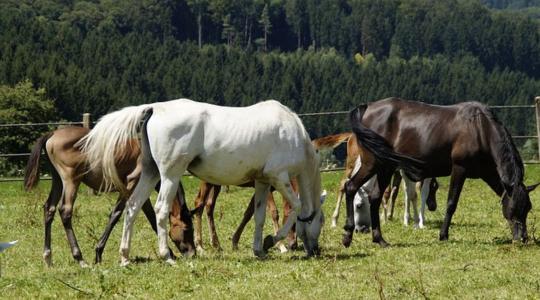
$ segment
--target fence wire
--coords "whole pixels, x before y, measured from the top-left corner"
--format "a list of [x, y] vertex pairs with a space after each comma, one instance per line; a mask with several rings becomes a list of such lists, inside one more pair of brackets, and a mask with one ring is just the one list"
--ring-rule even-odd
[[[302, 118], [305, 125], [311, 136], [317, 137], [343, 132], [350, 131], [348, 124], [347, 115], [350, 111], [331, 111], [327, 112], [298, 113], [298, 116]], [[338, 148], [333, 151], [322, 159], [323, 165], [321, 169], [322, 172], [343, 170], [344, 158], [346, 151]], [[512, 136], [523, 157], [532, 158], [534, 159], [525, 159], [525, 164], [535, 164], [540, 163], [537, 158], [538, 154], [538, 147], [532, 150], [523, 152], [525, 141], [539, 139], [538, 135], [517, 134]], [[0, 124], [0, 128], [26, 127], [77, 126], [84, 126], [85, 122], [58, 122], [36, 123]], [[508, 110], [521, 109], [534, 109], [536, 105], [513, 105], [507, 106], [495, 105], [489, 107], [498, 111], [503, 110], [505, 115]], [[31, 153], [0, 153], [0, 160], [29, 157]], [[17, 176], [9, 178], [0, 176], [0, 182], [8, 182], [21, 181], [24, 179]], [[50, 180], [50, 177], [44, 176], [40, 180]], [[335, 117], [327, 120], [323, 120], [329, 117]], [[89, 124], [96, 124], [94, 122]]]

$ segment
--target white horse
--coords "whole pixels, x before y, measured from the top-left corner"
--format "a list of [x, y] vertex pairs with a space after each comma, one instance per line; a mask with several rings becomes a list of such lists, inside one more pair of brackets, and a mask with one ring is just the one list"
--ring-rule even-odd
[[[324, 219], [320, 200], [321, 182], [319, 170], [319, 157], [311, 143], [309, 136], [298, 116], [277, 101], [270, 100], [247, 107], [224, 107], [182, 99], [172, 101], [128, 107], [104, 116], [82, 142], [83, 150], [94, 168], [102, 168], [108, 183], [116, 185], [118, 181], [114, 161], [115, 153], [121, 153], [123, 145], [140, 131], [143, 167], [140, 179], [127, 205], [123, 234], [120, 247], [121, 265], [129, 264], [129, 253], [134, 218], [160, 178], [161, 186], [155, 207], [157, 216], [159, 253], [168, 263], [174, 263], [169, 252], [166, 227], [172, 199], [177, 190], [182, 174], [187, 170], [196, 176], [210, 183], [221, 185], [240, 185], [251, 181], [255, 181], [255, 224], [253, 248], [255, 256], [263, 256], [270, 247], [285, 237], [297, 219], [296, 231], [303, 242], [308, 256], [319, 254], [318, 239]], [[275, 236], [266, 236], [263, 245], [262, 235], [266, 206], [266, 200], [270, 186], [274, 186], [290, 203], [293, 209], [286, 222]], [[291, 177], [297, 177], [299, 186], [299, 197], [294, 196], [290, 183]]]

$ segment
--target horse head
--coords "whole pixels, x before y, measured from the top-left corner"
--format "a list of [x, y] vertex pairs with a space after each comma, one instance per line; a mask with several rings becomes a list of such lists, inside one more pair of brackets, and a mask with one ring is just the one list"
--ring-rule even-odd
[[367, 192], [361, 187], [355, 195], [354, 200], [354, 215], [355, 231], [362, 233], [369, 233], [371, 225], [371, 216], [370, 209], [369, 196]]
[[535, 189], [540, 183], [526, 187], [522, 182], [518, 184], [510, 187], [505, 187], [505, 191], [502, 196], [502, 209], [503, 215], [506, 219], [512, 232], [513, 240], [519, 240], [523, 242], [527, 242], [528, 238], [526, 221], [528, 213], [532, 208], [529, 193]]
[[316, 256], [320, 255], [320, 249], [318, 243], [318, 238], [320, 235], [321, 230], [324, 223], [324, 214], [322, 210], [322, 205], [325, 200], [327, 195], [327, 191], [323, 190], [319, 197], [320, 205], [313, 211], [311, 215], [306, 218], [301, 218], [300, 215], [297, 219], [296, 226], [297, 234], [303, 241], [307, 256]]
[[175, 245], [182, 255], [189, 257], [196, 255], [196, 247], [194, 241], [194, 230], [192, 218], [192, 214], [187, 207], [187, 206], [183, 200], [181, 205], [177, 201], [173, 202], [172, 210], [169, 216], [170, 222], [170, 226], [169, 236]]

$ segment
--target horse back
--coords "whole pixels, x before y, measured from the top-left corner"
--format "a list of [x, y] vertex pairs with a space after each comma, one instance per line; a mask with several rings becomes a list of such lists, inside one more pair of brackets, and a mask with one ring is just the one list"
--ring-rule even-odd
[[421, 102], [404, 100], [396, 98], [389, 98], [369, 104], [362, 120], [364, 124], [385, 138], [394, 148], [397, 152], [417, 158], [426, 162], [434, 169], [439, 170], [438, 176], [449, 175], [452, 163], [456, 161], [467, 161], [490, 156], [490, 136], [492, 136], [492, 127], [491, 114], [486, 106], [477, 102], [465, 102], [454, 105], [444, 106], [426, 104]]
[[[89, 129], [81, 127], [66, 127], [55, 130], [49, 139], [46, 144], [46, 150], [50, 160], [55, 168], [64, 179], [76, 180], [80, 180], [93, 189], [100, 189], [103, 182], [103, 176], [100, 171], [96, 169], [88, 170], [88, 166], [85, 155], [81, 151], [76, 143], [91, 131]], [[118, 153], [117, 167], [121, 178], [127, 178], [136, 168], [137, 162], [140, 152], [140, 147], [137, 140], [131, 140], [123, 153]]]

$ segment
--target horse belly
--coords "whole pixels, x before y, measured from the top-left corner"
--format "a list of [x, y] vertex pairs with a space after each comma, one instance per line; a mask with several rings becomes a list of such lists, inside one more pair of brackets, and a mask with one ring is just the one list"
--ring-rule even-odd
[[238, 185], [250, 182], [256, 179], [262, 179], [263, 175], [263, 171], [265, 164], [260, 158], [253, 155], [227, 155], [224, 153], [217, 153], [213, 155], [199, 157], [192, 162], [188, 168], [189, 171], [199, 178], [211, 183], [221, 185]]

